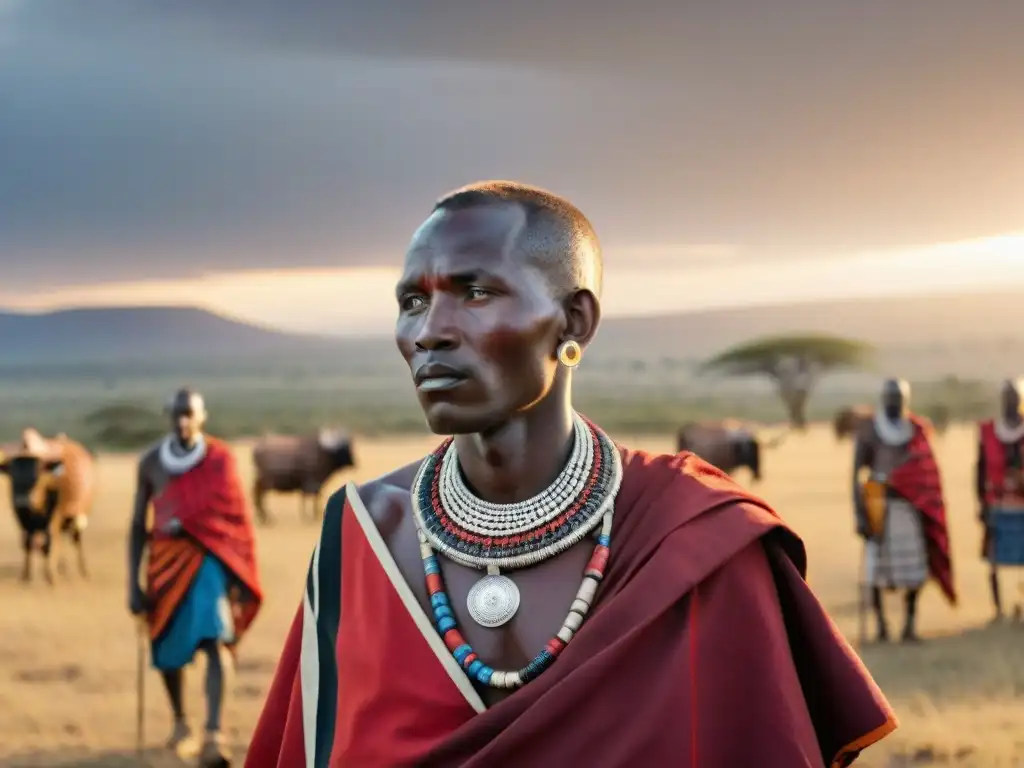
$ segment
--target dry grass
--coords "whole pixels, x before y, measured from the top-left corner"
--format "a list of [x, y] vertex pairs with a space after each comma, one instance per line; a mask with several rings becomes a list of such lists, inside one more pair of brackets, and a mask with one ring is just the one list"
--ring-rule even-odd
[[[39, 580], [26, 588], [17, 581], [20, 556], [13, 515], [0, 516], [0, 766], [128, 766], [134, 763], [136, 635], [125, 610], [125, 537], [131, 499], [132, 457], [101, 456], [101, 487], [87, 544], [94, 577], [85, 584], [72, 575], [52, 589]], [[978, 535], [971, 498], [972, 438], [967, 430], [953, 430], [940, 442], [940, 457], [951, 506], [955, 566], [963, 603], [957, 611], [948, 607], [931, 586], [922, 602], [922, 630], [931, 640], [922, 648], [865, 648], [863, 657], [899, 712], [902, 728], [861, 760], [867, 766], [925, 765], [994, 766], [1024, 765], [1024, 631], [987, 629], [989, 606], [985, 571], [977, 556]], [[847, 494], [850, 444], [837, 445], [826, 429], [816, 429], [805, 437], [792, 439], [766, 457], [766, 480], [759, 489], [803, 535], [810, 551], [811, 583], [845, 632], [856, 637], [856, 582], [859, 546], [852, 532]], [[302, 577], [318, 529], [296, 519], [296, 499], [279, 497], [270, 502], [280, 524], [260, 533], [260, 558], [267, 595], [264, 611], [243, 644], [229, 715], [230, 733], [240, 752], [245, 747], [301, 591]], [[358, 451], [362, 464], [356, 480], [368, 478], [425, 452], [435, 442], [429, 438], [364, 442]], [[146, 731], [149, 765], [172, 765], [157, 748], [169, 728], [169, 716], [156, 674], [146, 674]], [[199, 725], [203, 714], [198, 669], [190, 677], [191, 713]], [[620, 437], [629, 443], [654, 450], [669, 450], [669, 439]], [[248, 479], [249, 463], [245, 446], [239, 446], [241, 465]], [[892, 620], [899, 620], [899, 605], [891, 605]]]

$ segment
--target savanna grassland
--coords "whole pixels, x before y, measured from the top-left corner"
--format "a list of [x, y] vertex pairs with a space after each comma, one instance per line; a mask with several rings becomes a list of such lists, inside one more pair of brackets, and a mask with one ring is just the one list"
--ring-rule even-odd
[[[134, 455], [99, 453], [100, 488], [87, 541], [92, 578], [84, 583], [73, 570], [52, 588], [39, 579], [26, 586], [17, 581], [21, 555], [12, 514], [0, 515], [0, 718], [0, 766], [134, 766], [137, 635], [125, 607], [125, 539], [132, 494]], [[953, 427], [937, 444], [950, 504], [954, 563], [962, 605], [951, 609], [930, 586], [921, 602], [921, 630], [928, 640], [922, 647], [864, 647], [862, 657], [894, 705], [902, 724], [897, 732], [865, 754], [858, 765], [882, 767], [903, 765], [1024, 766], [1024, 628], [986, 626], [990, 611], [985, 570], [977, 556], [979, 536], [971, 496], [973, 436], [967, 427]], [[765, 456], [765, 479], [758, 489], [804, 537], [810, 554], [809, 580], [844, 633], [854, 641], [857, 634], [857, 580], [860, 545], [852, 533], [848, 500], [849, 443], [837, 443], [828, 429], [818, 425], [805, 435], [793, 436]], [[278, 524], [259, 530], [259, 556], [267, 595], [264, 609], [242, 645], [227, 726], [238, 757], [243, 754], [275, 667], [276, 658], [301, 594], [303, 574], [318, 530], [314, 524], [297, 519], [297, 498], [275, 497], [269, 504]], [[333, 478], [331, 489], [350, 479], [362, 481], [425, 453], [436, 437], [358, 438], [358, 471]], [[156, 673], [145, 672], [145, 760], [151, 767], [177, 765], [159, 749], [169, 729], [169, 716]], [[200, 660], [189, 676], [190, 714], [199, 726], [203, 715]], [[672, 449], [669, 437], [638, 437], [622, 430], [612, 434], [625, 442], [659, 452]], [[235, 444], [246, 483], [252, 477], [247, 442]], [[896, 600], [888, 605], [893, 623], [901, 619]], [[7, 507], [6, 483], [2, 483], [3, 506]]]

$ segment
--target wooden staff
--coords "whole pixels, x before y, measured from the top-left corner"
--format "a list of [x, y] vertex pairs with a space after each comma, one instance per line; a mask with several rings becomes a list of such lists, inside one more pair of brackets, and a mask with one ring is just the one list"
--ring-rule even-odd
[[867, 640], [867, 602], [866, 595], [868, 587], [865, 581], [866, 577], [866, 555], [867, 543], [865, 539], [862, 544], [861, 553], [858, 569], [857, 585], [858, 593], [858, 635], [857, 648], [858, 652], [862, 650], [866, 644]]
[[143, 757], [144, 751], [145, 695], [145, 675], [147, 659], [147, 644], [148, 640], [147, 623], [144, 617], [140, 617], [136, 624], [137, 652], [137, 701], [136, 724], [136, 749], [137, 759], [140, 765], [145, 765]]

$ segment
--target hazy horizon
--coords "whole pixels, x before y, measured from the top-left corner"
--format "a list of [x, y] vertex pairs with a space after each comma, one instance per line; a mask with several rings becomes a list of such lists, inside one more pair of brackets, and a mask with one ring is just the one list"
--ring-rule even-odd
[[[609, 259], [602, 305], [606, 317], [618, 317], [846, 299], [919, 296], [1000, 289], [1024, 284], [1024, 234], [889, 252], [856, 254], [828, 260], [799, 259], [737, 264], [729, 255], [711, 255], [705, 263], [684, 268], [642, 266], [622, 268]], [[0, 291], [0, 308], [21, 311], [50, 311], [64, 308], [179, 305], [198, 306], [239, 319], [293, 331], [316, 333], [386, 332], [393, 325], [395, 313], [393, 286], [398, 276], [398, 269], [365, 267], [344, 269], [243, 271], [216, 273], [189, 279], [124, 282], [16, 293]]]

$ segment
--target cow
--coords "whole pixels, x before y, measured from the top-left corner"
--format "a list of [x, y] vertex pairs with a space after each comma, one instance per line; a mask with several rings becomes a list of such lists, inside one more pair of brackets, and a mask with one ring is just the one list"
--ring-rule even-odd
[[[83, 579], [89, 576], [83, 548], [83, 534], [87, 527], [95, 489], [95, 467], [92, 454], [84, 446], [62, 434], [53, 439], [45, 439], [35, 429], [24, 429], [21, 445], [10, 451], [5, 451], [0, 459], [0, 473], [6, 474], [10, 480], [12, 505], [22, 533], [24, 557], [22, 581], [31, 581], [31, 559], [33, 550], [38, 549], [44, 557], [44, 577], [47, 583], [54, 584], [53, 559], [62, 535], [67, 536], [76, 548], [79, 573]], [[57, 569], [63, 574], [65, 569], [64, 557], [57, 557]]]
[[253, 446], [252, 455], [255, 472], [253, 491], [254, 506], [257, 518], [263, 524], [271, 522], [264, 504], [264, 495], [269, 491], [288, 493], [299, 491], [300, 495], [299, 516], [302, 517], [307, 497], [312, 497], [312, 519], [319, 517], [319, 496], [323, 485], [335, 472], [355, 467], [351, 437], [341, 430], [325, 428], [314, 434], [292, 436], [278, 435], [266, 435]]
[[679, 429], [677, 436], [677, 451], [691, 451], [726, 473], [731, 473], [742, 466], [749, 469], [755, 482], [761, 480], [761, 456], [763, 449], [775, 447], [783, 438], [785, 433], [764, 445], [752, 429], [735, 420], [690, 422]]
[[836, 412], [833, 423], [836, 440], [840, 441], [847, 437], [858, 434], [862, 424], [874, 419], [874, 409], [867, 405], [860, 404], [852, 406], [844, 407]]

